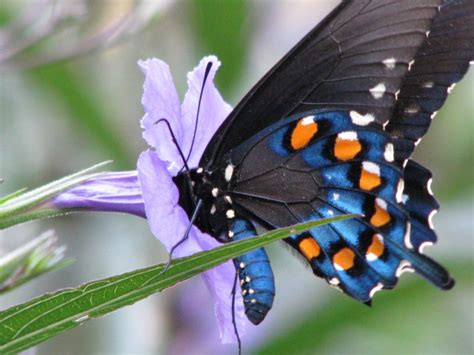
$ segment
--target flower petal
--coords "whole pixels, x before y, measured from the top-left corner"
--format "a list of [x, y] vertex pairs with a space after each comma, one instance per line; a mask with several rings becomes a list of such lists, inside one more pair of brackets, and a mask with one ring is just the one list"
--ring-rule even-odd
[[168, 127], [164, 122], [157, 123], [157, 121], [164, 118], [168, 121], [179, 145], [183, 146], [183, 136], [185, 133], [181, 121], [181, 114], [180, 101], [170, 71], [169, 66], [164, 62], [158, 59], [147, 59], [138, 63], [145, 75], [144, 90], [142, 101], [145, 110], [145, 114], [141, 121], [141, 126], [144, 130], [143, 135], [148, 144], [156, 149], [158, 156], [168, 164], [168, 168], [173, 174], [177, 173], [182, 165], [182, 160], [175, 145], [172, 140]]
[[[152, 233], [164, 244], [168, 251], [181, 240], [185, 233], [189, 220], [185, 212], [178, 204], [179, 197], [179, 193], [166, 166], [165, 162], [161, 160], [156, 152], [148, 150], [140, 155], [137, 165], [138, 169], [138, 178], [142, 191], [145, 207], [146, 214]], [[189, 239], [176, 249], [173, 256], [177, 257], [189, 255], [198, 252], [202, 250], [192, 237], [195, 233], [196, 228], [192, 227]]]
[[138, 182], [137, 171], [129, 171], [127, 172], [108, 172], [100, 174], [56, 196], [50, 201], [46, 202], [48, 206], [61, 209], [83, 209], [95, 211], [120, 212], [133, 214], [145, 218], [145, 209], [140, 186]]
[[[144, 199], [146, 213], [152, 232], [166, 247], [168, 251], [181, 240], [189, 223], [189, 220], [184, 210], [178, 205], [179, 193], [164, 163], [155, 152], [148, 150], [140, 155], [138, 162], [138, 176]], [[214, 302], [216, 315], [221, 335], [222, 341], [227, 343], [236, 341], [232, 321], [232, 291], [235, 274], [235, 268], [231, 262], [227, 262], [206, 272], [202, 276], [210, 292]], [[178, 257], [190, 255], [205, 250], [209, 250], [221, 244], [207, 234], [203, 233], [193, 226], [188, 239], [174, 251], [173, 256]], [[245, 317], [242, 299], [240, 293], [236, 293], [236, 321], [239, 330], [239, 334], [243, 335], [247, 321]]]
[[[223, 343], [237, 343], [234, 331], [234, 327], [232, 321], [232, 293], [236, 272], [235, 268], [232, 262], [228, 261], [202, 274], [202, 276], [211, 294], [215, 308], [215, 312], [220, 332], [221, 339]], [[238, 331], [240, 336], [244, 336], [248, 328], [250, 323], [245, 315], [243, 300], [240, 291], [240, 285], [237, 285], [235, 297], [235, 319]], [[220, 245], [220, 243], [209, 235], [202, 233], [198, 238], [198, 242], [203, 250], [210, 250]]]
[[200, 159], [207, 145], [217, 129], [225, 119], [232, 109], [230, 105], [225, 102], [213, 82], [217, 71], [222, 63], [214, 56], [207, 56], [202, 59], [197, 67], [187, 75], [188, 83], [188, 92], [186, 93], [182, 107], [182, 123], [188, 133], [184, 136], [183, 149], [187, 153], [191, 146], [197, 114], [199, 99], [201, 92], [205, 73], [208, 63], [213, 63], [204, 87], [195, 139], [190, 157], [188, 163], [190, 167], [197, 167]]

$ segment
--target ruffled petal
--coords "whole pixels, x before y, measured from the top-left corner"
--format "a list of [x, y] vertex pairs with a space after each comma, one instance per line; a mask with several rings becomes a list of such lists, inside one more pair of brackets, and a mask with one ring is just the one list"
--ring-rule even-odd
[[[184, 210], [178, 205], [179, 193], [163, 161], [162, 162], [154, 151], [148, 150], [140, 155], [138, 162], [138, 177], [143, 193], [146, 214], [153, 234], [164, 244], [168, 251], [179, 242], [186, 230], [189, 220]], [[215, 310], [222, 341], [227, 343], [236, 341], [232, 322], [232, 291], [235, 274], [235, 268], [231, 262], [227, 262], [206, 272], [202, 276], [210, 292], [215, 306]], [[203, 233], [197, 228], [193, 226], [189, 238], [174, 251], [173, 256], [178, 257], [187, 256], [201, 251], [209, 250], [221, 244], [207, 234]], [[240, 335], [244, 334], [247, 321], [245, 317], [242, 299], [240, 293], [236, 293], [236, 321]]]
[[46, 203], [47, 206], [62, 209], [83, 209], [93, 211], [118, 212], [128, 213], [145, 218], [145, 209], [140, 186], [138, 182], [137, 171], [129, 171], [127, 172], [108, 172], [100, 174], [66, 191], [59, 194]]
[[[151, 150], [147, 150], [140, 155], [137, 165], [138, 169], [138, 178], [142, 191], [146, 215], [152, 232], [165, 246], [168, 251], [179, 242], [185, 233], [189, 220], [185, 212], [178, 204], [179, 197], [179, 193], [166, 166], [165, 162], [158, 157], [157, 153]], [[197, 229], [193, 227], [190, 234], [190, 238], [176, 249], [173, 256], [177, 257], [189, 255], [197, 252], [202, 251], [201, 247], [197, 244], [194, 237]]]
[[207, 56], [202, 59], [197, 67], [187, 75], [188, 83], [188, 92], [186, 93], [182, 107], [182, 116], [183, 127], [187, 128], [183, 144], [185, 151], [188, 152], [191, 146], [197, 113], [198, 105], [205, 73], [208, 63], [213, 63], [204, 87], [195, 139], [190, 157], [188, 163], [190, 167], [197, 167], [200, 159], [207, 145], [219, 126], [220, 126], [232, 109], [230, 105], [225, 102], [214, 84], [214, 78], [221, 63], [215, 56]]
[[183, 137], [185, 133], [181, 121], [181, 114], [180, 101], [170, 71], [169, 66], [164, 62], [158, 59], [150, 59], [137, 62], [145, 75], [144, 90], [142, 101], [145, 110], [145, 114], [141, 121], [141, 127], [144, 129], [143, 136], [150, 146], [155, 148], [158, 155], [161, 159], [167, 162], [167, 167], [174, 175], [178, 172], [182, 165], [182, 160], [174, 143], [173, 142], [168, 128], [164, 122], [158, 123], [156, 122], [164, 117], [169, 123], [177, 140], [179, 145], [183, 146]]
[[[149, 150], [142, 153], [138, 161], [138, 179], [142, 189], [146, 214], [153, 234], [164, 244], [168, 251], [180, 241], [189, 223], [189, 219], [184, 210], [178, 205], [179, 192], [172, 179], [182, 166], [182, 161], [172, 141], [166, 126], [156, 127], [155, 122], [166, 115], [181, 148], [185, 155], [189, 152], [193, 138], [198, 105], [207, 63], [213, 63], [203, 92], [198, 125], [188, 165], [192, 167], [196, 167], [206, 147], [214, 133], [232, 109], [222, 98], [213, 82], [216, 73], [221, 64], [215, 56], [209, 56], [202, 59], [200, 63], [192, 72], [188, 73], [188, 88], [181, 110], [176, 110], [177, 94], [167, 65], [159, 60], [150, 60], [140, 63], [146, 74], [143, 102], [147, 113], [142, 121], [142, 126], [145, 130], [144, 136], [148, 143], [155, 148], [156, 152]], [[232, 320], [232, 292], [235, 275], [235, 268], [231, 261], [205, 272], [202, 276], [209, 290], [215, 306], [215, 310], [222, 341], [227, 344], [236, 342]], [[193, 226], [189, 238], [174, 251], [173, 257], [180, 257], [211, 249], [221, 244], [216, 240]], [[240, 335], [245, 334], [245, 329], [249, 323], [245, 316], [242, 298], [238, 291], [235, 298], [236, 322]], [[171, 86], [171, 100], [165, 95]], [[163, 113], [163, 108], [168, 106], [171, 111]]]

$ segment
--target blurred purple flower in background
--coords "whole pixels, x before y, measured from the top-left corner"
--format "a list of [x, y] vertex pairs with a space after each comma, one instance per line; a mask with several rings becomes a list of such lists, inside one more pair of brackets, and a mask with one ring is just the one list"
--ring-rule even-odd
[[88, 211], [123, 212], [146, 218], [145, 208], [139, 183], [137, 171], [131, 171], [127, 172], [110, 172], [101, 174], [82, 183], [56, 196], [45, 205], [61, 209], [84, 209]]
[[[166, 124], [156, 122], [163, 118], [167, 120], [182, 151], [186, 156], [192, 147], [187, 163], [190, 168], [196, 167], [206, 146], [217, 129], [231, 110], [231, 106], [224, 101], [213, 82], [216, 72], [221, 64], [215, 56], [209, 56], [202, 59], [198, 66], [188, 74], [188, 91], [181, 105], [168, 65], [161, 60], [149, 59], [138, 63], [145, 75], [143, 102], [145, 114], [141, 121], [144, 138], [152, 148], [141, 153], [137, 163], [137, 171], [109, 173], [104, 173], [90, 179], [58, 195], [48, 203], [49, 206], [75, 210], [123, 212], [147, 218], [152, 232], [165, 246], [168, 251], [179, 242], [184, 235], [190, 220], [183, 208], [178, 204], [179, 192], [172, 179], [184, 164]], [[221, 337], [223, 343], [236, 342], [232, 320], [232, 291], [236, 269], [230, 261], [206, 272], [202, 276], [212, 296]], [[213, 248], [221, 244], [212, 237], [193, 226], [187, 240], [174, 250], [173, 256], [182, 257]], [[240, 335], [244, 335], [247, 322], [240, 293], [236, 293], [235, 303], [236, 322]], [[206, 68], [210, 61], [212, 66], [203, 91], [199, 119], [193, 145], [192, 143], [199, 99]]]

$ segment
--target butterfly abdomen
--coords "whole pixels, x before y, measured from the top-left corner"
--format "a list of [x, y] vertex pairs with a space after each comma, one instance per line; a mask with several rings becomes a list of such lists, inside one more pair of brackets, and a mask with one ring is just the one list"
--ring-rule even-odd
[[[245, 312], [249, 320], [254, 324], [259, 324], [265, 317], [272, 306], [275, 293], [274, 277], [267, 254], [263, 248], [261, 248], [243, 255], [233, 260], [239, 277], [244, 302]], [[233, 233], [233, 240], [240, 240], [257, 235], [253, 225], [247, 221], [242, 219], [237, 219], [232, 223], [231, 230]]]

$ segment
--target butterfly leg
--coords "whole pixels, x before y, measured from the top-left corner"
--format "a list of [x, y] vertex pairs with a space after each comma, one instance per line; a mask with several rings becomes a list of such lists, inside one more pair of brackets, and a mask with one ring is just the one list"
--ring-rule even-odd
[[[245, 312], [248, 318], [252, 323], [257, 325], [261, 322], [272, 307], [275, 291], [274, 277], [267, 254], [263, 248], [241, 255], [233, 260], [240, 282], [244, 304]], [[257, 235], [254, 226], [248, 221], [244, 219], [235, 219], [230, 224], [230, 230], [233, 234], [233, 240], [239, 240], [255, 236]]]

